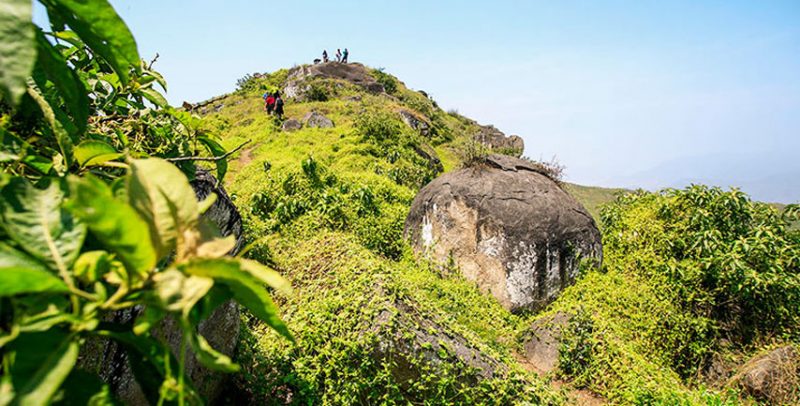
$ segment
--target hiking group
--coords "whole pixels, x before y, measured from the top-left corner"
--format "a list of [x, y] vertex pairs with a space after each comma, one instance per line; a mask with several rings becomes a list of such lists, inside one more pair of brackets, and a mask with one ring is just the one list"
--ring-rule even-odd
[[[343, 63], [348, 63], [349, 52], [347, 48], [346, 47], [342, 53], [341, 49], [337, 49], [337, 51], [335, 55], [336, 62]], [[328, 50], [323, 50], [322, 57], [322, 62], [325, 63], [329, 62], [329, 57], [327, 51]]]
[[279, 118], [277, 119], [282, 119], [284, 112], [284, 102], [278, 90], [273, 93], [267, 92], [262, 97], [265, 103], [265, 109], [269, 115], [275, 114]]

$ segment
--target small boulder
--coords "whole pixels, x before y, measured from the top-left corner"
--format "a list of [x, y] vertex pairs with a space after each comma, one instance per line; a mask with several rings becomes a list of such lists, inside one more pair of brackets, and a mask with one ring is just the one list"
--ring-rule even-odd
[[284, 131], [296, 131], [301, 129], [303, 125], [299, 120], [293, 119], [288, 119], [282, 124], [281, 129]]
[[483, 290], [495, 296], [503, 306], [512, 311], [539, 310], [555, 299], [563, 289], [573, 283], [579, 272], [580, 259], [593, 259], [598, 265], [602, 257], [601, 236], [594, 220], [583, 206], [561, 188], [559, 184], [545, 175], [539, 166], [527, 161], [503, 155], [491, 155], [483, 161], [467, 168], [445, 174], [423, 187], [414, 200], [405, 224], [405, 233], [416, 252], [441, 263], [453, 260], [466, 278], [475, 282]]
[[529, 334], [529, 338], [524, 342], [524, 354], [527, 362], [538, 372], [544, 374], [550, 373], [558, 367], [559, 355], [562, 333], [567, 326], [571, 317], [568, 313], [560, 311], [552, 315], [538, 319], [532, 324]]
[[425, 120], [411, 112], [407, 110], [400, 110], [399, 113], [403, 122], [411, 128], [418, 131], [422, 136], [428, 136], [430, 132], [430, 124]]
[[489, 125], [490, 126], [481, 126], [479, 131], [475, 136], [476, 140], [497, 153], [518, 157], [520, 157], [524, 150], [524, 142], [522, 138], [517, 135], [506, 136], [504, 133], [493, 126]]
[[330, 128], [334, 127], [334, 122], [322, 114], [316, 111], [311, 111], [304, 116], [303, 121], [307, 127], [312, 128]]
[[773, 404], [797, 404], [800, 399], [800, 394], [797, 390], [800, 386], [800, 356], [796, 348], [790, 344], [773, 350], [769, 353], [754, 357], [740, 368], [738, 373], [731, 379], [731, 383], [736, 385], [749, 395], [759, 400], [769, 402]]

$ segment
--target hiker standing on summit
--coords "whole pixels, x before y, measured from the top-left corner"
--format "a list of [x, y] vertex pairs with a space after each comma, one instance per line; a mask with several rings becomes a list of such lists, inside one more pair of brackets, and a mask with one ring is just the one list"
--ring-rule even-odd
[[342, 59], [342, 63], [348, 63], [348, 60], [349, 52], [347, 48], [345, 48], [344, 51]]
[[336, 62], [341, 62], [342, 56], [341, 50], [339, 49], [337, 49], [337, 51], [335, 55], [336, 58]]
[[323, 50], [322, 56], [323, 58], [323, 63], [325, 63], [329, 62], [329, 60], [327, 50]]

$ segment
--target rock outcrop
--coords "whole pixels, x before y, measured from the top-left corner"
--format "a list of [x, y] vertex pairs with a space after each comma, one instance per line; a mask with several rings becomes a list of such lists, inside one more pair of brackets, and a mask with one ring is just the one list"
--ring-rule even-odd
[[568, 313], [562, 312], [558, 312], [552, 315], [544, 317], [535, 321], [532, 325], [529, 332], [529, 337], [524, 344], [524, 355], [528, 364], [534, 368], [537, 372], [544, 374], [550, 373], [558, 367], [559, 355], [562, 333], [567, 326], [571, 317]]
[[519, 157], [521, 156], [524, 150], [524, 142], [522, 138], [517, 135], [506, 136], [505, 133], [490, 125], [488, 126], [481, 126], [479, 132], [475, 135], [475, 139], [487, 147], [498, 153]]
[[301, 129], [303, 125], [302, 122], [296, 119], [288, 119], [281, 124], [281, 129], [284, 131], [296, 131]]
[[800, 386], [800, 355], [793, 345], [786, 345], [773, 350], [769, 353], [758, 356], [752, 359], [740, 368], [738, 373], [731, 379], [731, 383], [739, 387], [747, 394], [759, 400], [768, 402], [772, 404], [797, 404], [794, 402], [800, 401], [800, 394], [798, 390]]
[[399, 111], [402, 121], [411, 128], [417, 131], [422, 135], [427, 137], [430, 133], [430, 124], [424, 119], [420, 117], [416, 114], [404, 109]]
[[[125, 404], [138, 405], [149, 404], [148, 398], [134, 378], [126, 353], [115, 342], [90, 339], [79, 363], [80, 368], [95, 371], [111, 387], [116, 397]], [[212, 193], [217, 193], [217, 199], [205, 213], [202, 218], [217, 226], [222, 236], [236, 235], [236, 244], [229, 254], [234, 256], [243, 246], [242, 223], [241, 216], [224, 189], [208, 171], [199, 168], [190, 184], [200, 202]], [[237, 343], [240, 327], [239, 306], [231, 300], [219, 306], [211, 315], [198, 326], [199, 333], [219, 352], [232, 357]], [[186, 359], [186, 372], [198, 393], [211, 404], [223, 391], [227, 378], [225, 374], [210, 371], [198, 362], [190, 350]], [[151, 333], [168, 343], [174, 355], [178, 354], [182, 338], [181, 328], [169, 317], [154, 327]], [[131, 323], [141, 312], [143, 308], [133, 308], [111, 314], [109, 318], [116, 323], [123, 324]]]
[[332, 120], [320, 113], [316, 111], [311, 111], [304, 116], [303, 121], [307, 127], [312, 128], [331, 128], [335, 126]]
[[405, 226], [405, 236], [411, 240], [415, 251], [442, 263], [453, 260], [467, 279], [476, 282], [481, 289], [492, 294], [510, 311], [539, 310], [555, 299], [564, 288], [572, 283], [578, 274], [581, 258], [592, 259], [599, 264], [602, 257], [600, 234], [593, 219], [583, 207], [554, 181], [544, 175], [539, 167], [527, 161], [503, 155], [491, 155], [482, 162], [467, 168], [445, 174], [425, 186], [414, 199]]
[[309, 80], [318, 78], [323, 79], [334, 79], [347, 81], [361, 87], [370, 93], [377, 94], [385, 93], [384, 87], [373, 77], [365, 66], [357, 63], [345, 63], [330, 62], [311, 65], [305, 65], [296, 67], [289, 71], [286, 84], [283, 90], [284, 96], [298, 101], [305, 101], [310, 90]]

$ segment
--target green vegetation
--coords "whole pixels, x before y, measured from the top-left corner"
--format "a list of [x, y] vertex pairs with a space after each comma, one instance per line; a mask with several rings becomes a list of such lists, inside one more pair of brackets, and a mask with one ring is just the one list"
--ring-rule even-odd
[[[0, 353], [2, 357], [1, 404], [44, 404], [61, 400], [98, 404], [114, 403], [109, 384], [75, 366], [89, 339], [115, 340], [131, 355], [131, 366], [150, 403], [202, 403], [183, 371], [188, 347], [201, 363], [212, 370], [236, 373], [225, 398], [236, 404], [571, 404], [574, 388], [586, 388], [617, 404], [716, 405], [750, 402], [735, 389], [702, 378], [715, 355], [741, 359], [779, 345], [800, 343], [800, 237], [797, 205], [778, 210], [749, 200], [743, 193], [700, 187], [652, 193], [563, 185], [598, 218], [604, 233], [604, 268], [589, 269], [542, 314], [512, 314], [461, 276], [452, 264], [434, 264], [414, 256], [403, 236], [404, 220], [417, 190], [440, 174], [480, 158], [490, 151], [473, 140], [478, 124], [454, 112], [444, 113], [426, 93], [411, 90], [385, 71], [365, 69], [387, 92], [374, 95], [351, 82], [328, 78], [308, 78], [304, 102], [286, 101], [286, 117], [300, 119], [313, 110], [330, 118], [336, 127], [281, 131], [282, 122], [264, 113], [260, 94], [285, 87], [289, 70], [243, 76], [234, 93], [213, 99], [213, 107], [203, 118], [169, 107], [158, 89], [166, 89], [163, 78], [139, 57], [133, 36], [106, 1], [41, 0], [52, 24], [48, 31], [31, 24], [31, 3], [14, 0], [0, 16], [0, 31], [10, 34], [0, 45], [0, 226]], [[214, 198], [198, 203], [189, 184], [198, 156], [207, 156], [243, 215], [247, 248], [242, 258], [226, 257], [235, 242], [210, 230], [200, 216]], [[532, 322], [558, 312], [571, 316], [561, 339], [558, 371], [542, 378], [520, 361]], [[246, 310], [235, 362], [212, 348], [195, 328], [221, 303], [232, 298]], [[164, 342], [152, 336], [151, 328], [169, 316], [183, 332], [182, 348], [174, 358]], [[144, 307], [132, 325], [109, 322], [111, 311]], [[403, 123], [401, 112], [409, 113], [428, 126], [424, 132]], [[244, 144], [236, 160], [215, 159]], [[568, 382], [563, 390], [550, 385], [552, 378]], [[552, 163], [553, 178], [564, 168]]]
[[[278, 273], [254, 261], [224, 257], [236, 245], [233, 236], [223, 238], [199, 216], [213, 203], [216, 194], [199, 204], [183, 170], [194, 175], [193, 156], [202, 152], [221, 156], [226, 151], [211, 135], [199, 129], [200, 119], [170, 108], [155, 86], [167, 87], [160, 75], [140, 60], [132, 34], [106, 1], [41, 0], [51, 23], [47, 32], [31, 23], [32, 2], [12, 1], [3, 5], [0, 28], [4, 35], [0, 51], [0, 166], [0, 238], [0, 346], [3, 374], [0, 383], [0, 404], [44, 405], [60, 399], [79, 404], [112, 404], [114, 400], [109, 385], [90, 372], [76, 369], [77, 359], [85, 354], [87, 340], [116, 341], [128, 354], [134, 375], [150, 403], [198, 404], [202, 401], [183, 372], [189, 347], [201, 364], [215, 371], [236, 372], [239, 366], [213, 348], [197, 331], [197, 326], [220, 304], [232, 298], [273, 329], [292, 339], [264, 285], [287, 292], [291, 288]], [[176, 360], [164, 342], [151, 335], [151, 327], [170, 316], [184, 334]], [[114, 312], [144, 308], [132, 324], [112, 322]], [[216, 160], [217, 173], [222, 179], [228, 167], [225, 160]], [[180, 158], [180, 168], [162, 159], [149, 157]]]
[[[706, 390], [693, 379], [701, 375], [713, 352], [738, 350], [743, 352], [772, 342], [797, 342], [800, 308], [800, 234], [789, 230], [788, 223], [797, 218], [798, 208], [794, 205], [781, 214], [769, 205], [753, 202], [740, 192], [694, 186], [683, 190], [672, 190], [659, 193], [636, 192], [622, 196], [602, 210], [604, 237], [604, 270], [592, 270], [559, 298], [549, 311], [564, 311], [581, 316], [573, 318], [562, 348], [562, 373], [579, 385], [587, 387], [615, 401], [634, 404], [719, 404], [725, 397]], [[736, 397], [727, 400], [736, 404]]]

